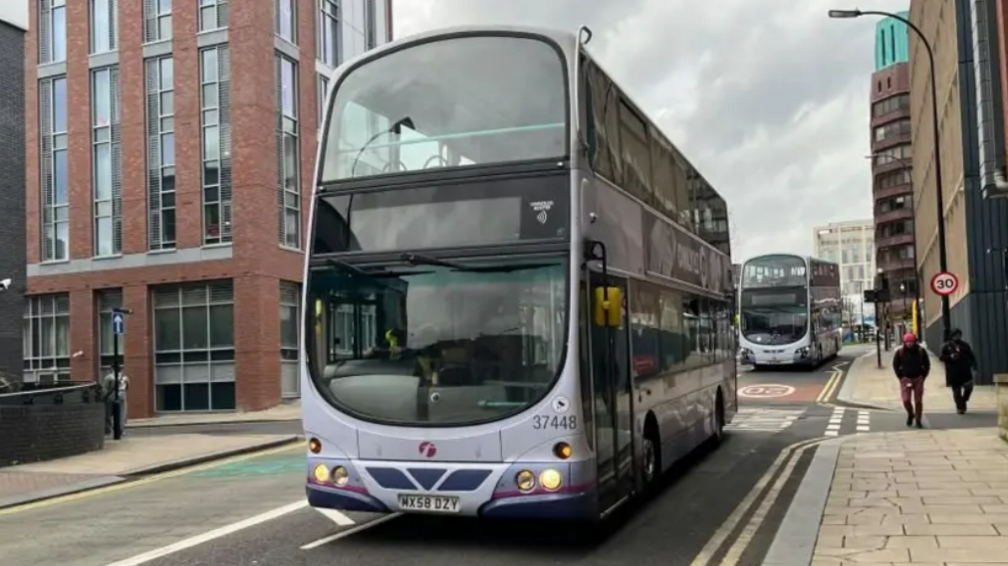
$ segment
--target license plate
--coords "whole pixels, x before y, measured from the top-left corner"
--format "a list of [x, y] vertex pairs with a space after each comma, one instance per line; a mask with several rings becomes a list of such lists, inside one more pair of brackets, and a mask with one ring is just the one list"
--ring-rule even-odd
[[402, 510], [409, 511], [415, 511], [437, 513], [460, 513], [459, 499], [457, 497], [435, 496], [400, 494], [398, 498], [399, 505]]

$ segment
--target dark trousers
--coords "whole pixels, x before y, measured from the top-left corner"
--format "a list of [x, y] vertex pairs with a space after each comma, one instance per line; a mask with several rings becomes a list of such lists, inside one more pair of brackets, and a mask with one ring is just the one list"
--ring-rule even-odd
[[958, 410], [962, 411], [966, 410], [968, 402], [974, 389], [974, 385], [972, 380], [951, 387], [954, 401]]

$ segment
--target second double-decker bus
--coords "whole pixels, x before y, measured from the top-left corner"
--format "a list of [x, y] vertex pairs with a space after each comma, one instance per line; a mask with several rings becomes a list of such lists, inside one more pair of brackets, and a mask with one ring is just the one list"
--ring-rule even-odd
[[415, 35], [383, 46], [341, 66], [332, 77], [319, 154], [304, 289], [303, 425], [309, 439], [307, 496], [311, 506], [345, 510], [595, 520], [652, 486], [659, 474], [703, 442], [720, 439], [737, 406], [727, 207], [722, 199], [587, 53], [588, 29], [575, 34], [525, 28], [466, 28]]
[[825, 360], [836, 356], [842, 345], [842, 300], [838, 264], [812, 258], [788, 254], [770, 254], [752, 258], [744, 263], [738, 292], [741, 327], [740, 352], [743, 359], [758, 369], [765, 366], [798, 365], [817, 367]]

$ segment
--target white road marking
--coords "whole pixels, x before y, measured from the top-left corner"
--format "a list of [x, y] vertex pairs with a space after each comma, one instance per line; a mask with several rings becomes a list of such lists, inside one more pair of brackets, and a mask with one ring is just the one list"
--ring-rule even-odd
[[396, 518], [402, 515], [402, 513], [392, 513], [367, 523], [361, 524], [353, 528], [343, 531], [334, 534], [301, 546], [301, 550], [311, 550], [337, 540], [376, 526]]
[[185, 539], [173, 544], [156, 549], [107, 565], [108, 566], [137, 566], [202, 544], [278, 518], [309, 506], [307, 500], [300, 500], [295, 502], [231, 524]]
[[349, 526], [357, 523], [344, 514], [336, 510], [320, 508], [316, 508], [314, 509], [340, 526]]

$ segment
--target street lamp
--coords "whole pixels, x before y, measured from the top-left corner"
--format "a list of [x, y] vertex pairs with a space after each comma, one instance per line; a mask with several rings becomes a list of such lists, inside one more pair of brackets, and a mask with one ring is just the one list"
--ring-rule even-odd
[[[862, 11], [858, 9], [851, 10], [828, 10], [829, 18], [846, 19], [869, 15], [874, 16], [888, 17], [904, 23], [915, 33], [925, 47], [929, 59], [933, 130], [933, 157], [935, 162], [936, 190], [936, 209], [938, 218], [937, 222], [940, 272], [948, 272], [945, 232], [942, 174], [939, 141], [937, 90], [934, 55], [932, 47], [921, 30], [908, 19], [893, 13], [881, 11]], [[950, 336], [950, 305], [948, 296], [944, 294], [941, 298], [941, 312], [943, 332], [943, 341], [948, 341]]]

